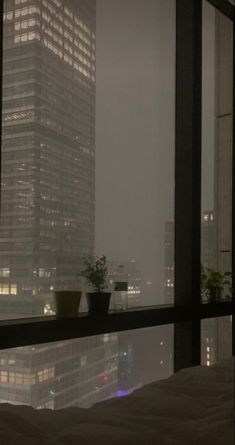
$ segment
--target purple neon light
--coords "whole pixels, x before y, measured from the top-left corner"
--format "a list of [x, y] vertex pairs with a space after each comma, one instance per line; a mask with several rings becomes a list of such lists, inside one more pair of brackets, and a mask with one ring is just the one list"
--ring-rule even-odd
[[126, 390], [119, 390], [116, 392], [116, 396], [119, 397], [123, 397], [128, 396], [130, 392]]

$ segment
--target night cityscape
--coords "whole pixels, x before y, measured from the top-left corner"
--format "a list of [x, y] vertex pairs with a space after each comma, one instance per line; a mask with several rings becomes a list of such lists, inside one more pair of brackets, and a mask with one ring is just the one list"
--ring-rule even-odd
[[[0, 228], [0, 320], [55, 315], [54, 291], [73, 290], [80, 288], [84, 257], [91, 255], [108, 255], [108, 286], [112, 293], [110, 310], [124, 310], [148, 306], [174, 304], [175, 244], [174, 202], [175, 48], [175, 4], [173, 0], [159, 2], [161, 14], [156, 1], [148, 0], [149, 8], [143, 8], [143, 2], [136, 0], [136, 16], [131, 21], [133, 2], [96, 0], [4, 0], [1, 209]], [[0, 403], [31, 405], [35, 408], [58, 409], [75, 406], [87, 408], [106, 399], [125, 396], [149, 382], [166, 378], [173, 374], [174, 346], [173, 324], [124, 332], [116, 332], [72, 340], [1, 350], [0, 355]], [[203, 139], [205, 168], [211, 162], [210, 174], [202, 174], [201, 261], [204, 267], [231, 272], [231, 214], [228, 203], [231, 198], [231, 172], [226, 176], [231, 157], [230, 147], [221, 162], [221, 146], [214, 148], [214, 127], [210, 138]], [[201, 335], [201, 364], [212, 366], [231, 349], [232, 318], [203, 320]], [[214, 24], [210, 14], [210, 8], [205, 10], [203, 62], [206, 60]], [[125, 309], [115, 306], [115, 285], [119, 281], [125, 284]], [[213, 91], [208, 88], [208, 105], [203, 122], [214, 113]], [[205, 62], [203, 71], [204, 89], [211, 74]], [[87, 312], [84, 283], [80, 312]], [[214, 181], [213, 172], [219, 171], [219, 181]], [[159, 59], [164, 56], [165, 64], [160, 66]]]

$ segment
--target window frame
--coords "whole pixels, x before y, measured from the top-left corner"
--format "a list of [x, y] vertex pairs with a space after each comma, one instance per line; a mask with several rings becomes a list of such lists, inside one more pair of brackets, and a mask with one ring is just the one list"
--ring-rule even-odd
[[[235, 355], [235, 296], [234, 291], [230, 302], [203, 305], [200, 298], [200, 248], [201, 226], [201, 94], [202, 72], [202, 0], [176, 0], [176, 105], [175, 186], [175, 304], [168, 306], [155, 306], [131, 310], [121, 313], [111, 313], [99, 319], [86, 315], [79, 315], [76, 319], [58, 320], [54, 317], [39, 317], [0, 321], [0, 349], [64, 340], [127, 330], [151, 327], [174, 323], [174, 367], [175, 371], [187, 366], [199, 365], [201, 361], [201, 320], [207, 318], [216, 318], [232, 314], [232, 333], [233, 355]], [[235, 7], [226, 0], [206, 0], [234, 22], [235, 14]], [[3, 0], [0, 4], [0, 82], [2, 86], [3, 43]], [[235, 89], [233, 80], [233, 178], [235, 170]], [[235, 180], [233, 180], [232, 201], [232, 233], [235, 234]], [[235, 236], [232, 235], [232, 274], [235, 278]], [[235, 33], [234, 31], [233, 60], [233, 74], [235, 71]], [[0, 88], [0, 115], [2, 120], [2, 88]], [[0, 120], [0, 139], [2, 131]]]

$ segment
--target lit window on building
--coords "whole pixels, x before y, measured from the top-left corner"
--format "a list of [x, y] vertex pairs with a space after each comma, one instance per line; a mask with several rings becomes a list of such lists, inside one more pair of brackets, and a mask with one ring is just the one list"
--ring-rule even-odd
[[9, 277], [10, 275], [10, 268], [0, 268], [0, 277]]
[[11, 284], [10, 289], [10, 294], [13, 295], [17, 295], [17, 285], [15, 284]]
[[45, 381], [50, 379], [54, 377], [54, 367], [51, 368], [47, 368], [37, 372], [37, 374], [39, 382]]
[[8, 383], [8, 373], [5, 371], [0, 371], [0, 383]]
[[9, 285], [7, 284], [0, 284], [0, 294], [3, 295], [9, 295]]

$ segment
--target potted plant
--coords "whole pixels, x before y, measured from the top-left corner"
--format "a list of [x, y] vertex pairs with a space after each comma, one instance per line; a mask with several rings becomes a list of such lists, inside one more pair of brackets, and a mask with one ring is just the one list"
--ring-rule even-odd
[[111, 294], [110, 292], [105, 292], [107, 272], [106, 257], [102, 256], [98, 258], [91, 256], [86, 257], [88, 258], [84, 258], [84, 269], [82, 272], [82, 276], [85, 277], [89, 285], [93, 288], [93, 292], [87, 292], [88, 311], [90, 315], [100, 315], [108, 313]]
[[202, 290], [206, 296], [209, 303], [212, 303], [217, 302], [221, 300], [222, 292], [225, 288], [226, 286], [230, 286], [230, 282], [229, 277], [231, 277], [231, 273], [227, 272], [223, 273], [214, 269], [208, 268], [204, 269], [203, 267], [201, 274], [201, 286]]
[[78, 316], [78, 312], [81, 299], [81, 291], [65, 290], [58, 290], [54, 292], [55, 305], [56, 309], [56, 317], [59, 318], [77, 317]]
[[205, 267], [201, 264], [201, 274], [200, 278], [201, 284], [201, 293], [202, 301], [204, 302], [208, 302], [208, 298], [206, 285], [207, 275]]

